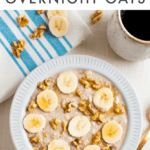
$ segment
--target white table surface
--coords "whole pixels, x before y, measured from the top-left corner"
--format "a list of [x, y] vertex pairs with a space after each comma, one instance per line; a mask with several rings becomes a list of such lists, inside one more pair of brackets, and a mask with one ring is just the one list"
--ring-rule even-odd
[[[115, 54], [110, 47], [107, 40], [106, 31], [107, 27], [107, 23], [112, 13], [112, 11], [104, 11], [104, 15], [103, 17], [97, 24], [93, 25], [91, 22], [90, 18], [92, 14], [95, 11], [78, 11], [79, 13], [88, 25], [92, 31], [93, 35], [88, 38], [84, 43], [71, 51], [68, 55], [73, 54], [80, 54], [93, 56], [104, 60], [110, 63], [120, 70], [127, 78], [130, 81], [138, 95], [141, 105], [143, 117], [143, 136], [149, 127], [150, 123], [150, 120], [148, 123], [148, 110], [150, 113], [150, 59], [138, 62], [129, 62], [125, 60], [124, 60]], [[11, 97], [6, 101], [1, 104], [0, 105], [0, 150], [15, 150], [11, 139], [9, 127], [9, 118], [10, 108], [13, 97]], [[149, 140], [143, 149], [144, 150], [150, 150], [150, 140]]]

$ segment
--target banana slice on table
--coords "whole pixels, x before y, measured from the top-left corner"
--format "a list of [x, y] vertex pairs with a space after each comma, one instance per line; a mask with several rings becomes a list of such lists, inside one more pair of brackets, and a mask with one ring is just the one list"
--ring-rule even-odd
[[67, 19], [63, 17], [59, 16], [56, 16], [52, 18], [49, 23], [49, 28], [51, 32], [54, 36], [59, 37], [65, 36], [67, 32], [69, 27], [67, 26], [69, 26], [68, 23]]
[[90, 121], [85, 117], [83, 116], [78, 116], [80, 115], [76, 116], [71, 120], [69, 124], [69, 128], [68, 129], [70, 134], [75, 137], [80, 137], [85, 135], [90, 131], [91, 125]]
[[65, 10], [48, 10], [47, 13], [47, 15], [50, 21], [54, 16], [61, 16], [65, 18], [67, 18], [67, 11]]
[[51, 90], [47, 90], [40, 92], [37, 97], [37, 103], [40, 108], [44, 111], [49, 112], [55, 110], [55, 109], [58, 105], [58, 98], [56, 94], [56, 93]]
[[74, 92], [77, 87], [78, 80], [76, 76], [73, 72], [64, 72], [62, 73], [61, 73], [57, 79], [57, 85], [61, 92], [62, 91], [64, 93], [70, 93]]
[[55, 140], [51, 141], [49, 145], [48, 146], [48, 150], [70, 150], [70, 147], [66, 141], [62, 140], [58, 139], [60, 140]]
[[36, 133], [42, 131], [42, 130], [45, 126], [46, 121], [44, 117], [42, 115], [36, 114], [30, 114], [26, 116], [23, 121], [24, 128], [29, 132], [32, 133]]
[[114, 143], [120, 140], [122, 135], [122, 128], [120, 124], [119, 124], [115, 121], [110, 121], [104, 125], [102, 129], [102, 136], [105, 142], [110, 143]]
[[100, 147], [96, 145], [90, 145], [86, 146], [83, 150], [100, 150]]
[[97, 107], [99, 110], [104, 111], [108, 111], [113, 105], [113, 100], [114, 100], [112, 91], [110, 89], [106, 88], [102, 88], [100, 89], [95, 93], [93, 102], [96, 108]]

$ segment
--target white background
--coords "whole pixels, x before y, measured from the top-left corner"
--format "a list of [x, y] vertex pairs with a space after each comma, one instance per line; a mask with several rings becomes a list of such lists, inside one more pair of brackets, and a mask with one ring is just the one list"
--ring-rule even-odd
[[[93, 4], [93, 2], [94, 0], [88, 0], [89, 1], [88, 5], [87, 2], [86, 4], [87, 0], [76, 0], [77, 1], [75, 4], [71, 4], [67, 1], [69, 0], [64, 0], [64, 4], [62, 4], [62, 0], [58, 0], [59, 4], [56, 3], [55, 0], [25, 0], [24, 1], [23, 5], [21, 1], [22, 0], [16, 0], [17, 1], [13, 4], [8, 4], [6, 0], [0, 0], [0, 8], [1, 10], [6, 9], [6, 10], [23, 9], [37, 9], [41, 10], [54, 9], [58, 9], [75, 10], [90, 10], [101, 9], [105, 10], [122, 9], [150, 9], [150, 0], [107, 0], [111, 2], [115, 1], [115, 3], [111, 4], [110, 4], [105, 0], [95, 0], [96, 1], [96, 4]], [[30, 1], [35, 2], [37, 2], [34, 4], [30, 4]], [[142, 1], [146, 1], [142, 4], [140, 4], [139, 1], [144, 2]], [[7, 1], [13, 2], [14, 0], [9, 0]], [[75, 0], [71, 0], [69, 1], [74, 2]], [[46, 4], [43, 3], [43, 1], [45, 1]], [[49, 4], [49, 1], [51, 1], [51, 4]], [[83, 1], [82, 5], [81, 2], [81, 1]], [[40, 3], [41, 1], [41, 5]], [[120, 1], [120, 5], [119, 3]]]

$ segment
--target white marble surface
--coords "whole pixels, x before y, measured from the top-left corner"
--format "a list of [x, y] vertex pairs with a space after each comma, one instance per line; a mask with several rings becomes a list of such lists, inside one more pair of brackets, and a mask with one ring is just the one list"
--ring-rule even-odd
[[[115, 54], [110, 47], [107, 40], [106, 31], [107, 27], [107, 23], [112, 13], [112, 11], [104, 11], [104, 15], [102, 19], [96, 24], [94, 26], [91, 22], [90, 17], [93, 12], [94, 11], [78, 11], [79, 13], [88, 25], [94, 34], [88, 38], [84, 43], [73, 50], [68, 54], [77, 54], [90, 55], [104, 60], [110, 63], [120, 70], [127, 78], [131, 83], [136, 91], [140, 101], [142, 109], [143, 119], [143, 136], [147, 130], [150, 126], [150, 120], [148, 123], [148, 109], [150, 112], [150, 59], [144, 61], [136, 62], [129, 62], [125, 60], [124, 60]], [[1, 104], [0, 105], [0, 150], [15, 150], [15, 149], [12, 142], [9, 130], [9, 118], [10, 108], [13, 96], [6, 101]], [[144, 150], [150, 150], [150, 140], [149, 140], [143, 149]]]

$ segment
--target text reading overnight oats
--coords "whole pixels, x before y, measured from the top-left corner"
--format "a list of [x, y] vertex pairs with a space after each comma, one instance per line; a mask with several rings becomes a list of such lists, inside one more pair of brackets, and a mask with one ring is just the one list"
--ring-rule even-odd
[[34, 150], [73, 150], [77, 149], [86, 150], [120, 150], [123, 144], [126, 137], [128, 126], [128, 122], [126, 106], [121, 94], [113, 84], [107, 79], [101, 75], [95, 72], [88, 70], [69, 70], [64, 72], [56, 74], [46, 79], [42, 82], [39, 82], [37, 87], [32, 96], [26, 112], [26, 115], [23, 121], [24, 128], [26, 129], [28, 136]]

